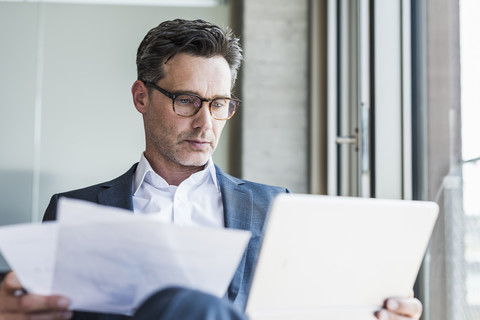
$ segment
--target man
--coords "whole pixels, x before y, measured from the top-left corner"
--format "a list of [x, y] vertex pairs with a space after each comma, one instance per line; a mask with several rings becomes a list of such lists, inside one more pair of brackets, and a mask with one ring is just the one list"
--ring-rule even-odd
[[[245, 307], [251, 273], [257, 257], [263, 224], [268, 207], [275, 196], [289, 190], [249, 182], [229, 176], [213, 164], [211, 157], [217, 145], [226, 121], [233, 116], [240, 102], [231, 93], [242, 57], [238, 39], [214, 25], [200, 20], [192, 21], [176, 20], [164, 22], [150, 31], [141, 43], [137, 53], [137, 65], [138, 79], [132, 86], [133, 103], [142, 116], [145, 130], [146, 148], [139, 162], [123, 175], [111, 181], [90, 187], [53, 196], [45, 214], [44, 220], [55, 220], [57, 201], [60, 195], [133, 210], [134, 214], [154, 214], [160, 219], [180, 225], [236, 228], [252, 231], [251, 240], [226, 294], [231, 303], [202, 293], [180, 288], [170, 288], [153, 295], [138, 310], [136, 319], [245, 319], [240, 311]], [[24, 293], [18, 280], [12, 271], [0, 285], [0, 319], [64, 319], [73, 316], [68, 310], [69, 299], [58, 296], [42, 296]], [[414, 298], [397, 298], [387, 300], [384, 309], [376, 315], [382, 319], [415, 319], [421, 315], [421, 304]], [[74, 312], [74, 319], [123, 319], [123, 316]]]

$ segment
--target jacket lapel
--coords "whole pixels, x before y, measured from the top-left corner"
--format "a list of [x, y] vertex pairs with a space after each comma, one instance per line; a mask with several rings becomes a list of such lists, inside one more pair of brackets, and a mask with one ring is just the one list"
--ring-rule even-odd
[[134, 164], [126, 173], [119, 177], [115, 179], [104, 184], [103, 186], [105, 189], [98, 194], [98, 203], [104, 205], [116, 207], [125, 209], [133, 211], [132, 191], [133, 177], [137, 164]]
[[[243, 188], [244, 181], [240, 180], [227, 175], [216, 166], [217, 177], [220, 187], [222, 195], [222, 199], [224, 210], [225, 226], [228, 228], [238, 229], [250, 231], [252, 222], [253, 200], [251, 189]], [[238, 266], [228, 290], [228, 296], [231, 301], [234, 301], [237, 296], [243, 281], [245, 270], [246, 260], [248, 248], [247, 248]]]

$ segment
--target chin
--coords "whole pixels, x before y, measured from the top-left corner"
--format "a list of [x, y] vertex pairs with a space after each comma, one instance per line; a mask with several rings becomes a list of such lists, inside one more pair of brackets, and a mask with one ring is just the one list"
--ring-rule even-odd
[[205, 151], [202, 152], [196, 151], [193, 152], [189, 150], [181, 150], [184, 152], [179, 152], [173, 155], [173, 156], [174, 157], [170, 159], [175, 159], [177, 163], [183, 166], [188, 167], [198, 167], [203, 166], [207, 163], [211, 156], [213, 152], [209, 152]]
[[208, 161], [209, 157], [201, 157], [203, 158], [191, 159], [191, 158], [187, 160], [183, 161], [179, 161], [180, 164], [184, 166], [191, 167], [197, 167], [204, 166]]

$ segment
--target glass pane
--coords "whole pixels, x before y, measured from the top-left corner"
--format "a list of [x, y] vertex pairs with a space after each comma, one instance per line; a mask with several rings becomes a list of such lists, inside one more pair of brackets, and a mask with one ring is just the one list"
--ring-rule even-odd
[[460, 0], [460, 37], [461, 59], [461, 89], [462, 111], [462, 154], [464, 162], [462, 169], [463, 177], [464, 251], [464, 262], [456, 265], [463, 268], [456, 273], [464, 275], [464, 279], [460, 279], [458, 289], [463, 289], [465, 293], [459, 296], [464, 298], [465, 311], [463, 319], [480, 319], [480, 160], [480, 144], [477, 140], [480, 136], [480, 127], [478, 123], [480, 116], [480, 108], [478, 104], [480, 100], [480, 90], [478, 90], [478, 77], [480, 73], [480, 43], [478, 39], [478, 31], [480, 27], [480, 2], [476, 0]]
[[480, 127], [478, 122], [480, 118], [480, 94], [478, 77], [480, 76], [480, 41], [478, 41], [478, 32], [480, 29], [480, 1], [476, 0], [460, 0], [460, 25], [461, 67], [461, 89], [462, 111], [462, 133], [463, 139], [462, 143], [463, 155], [464, 160], [480, 157]]

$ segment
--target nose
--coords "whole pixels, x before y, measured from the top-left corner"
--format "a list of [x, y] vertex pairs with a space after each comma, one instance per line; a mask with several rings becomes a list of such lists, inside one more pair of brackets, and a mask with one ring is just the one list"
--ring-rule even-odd
[[201, 106], [199, 111], [194, 115], [193, 124], [194, 128], [200, 128], [205, 130], [212, 129], [213, 119], [210, 113], [209, 106], [209, 102], [207, 101], [202, 101], [202, 106]]

